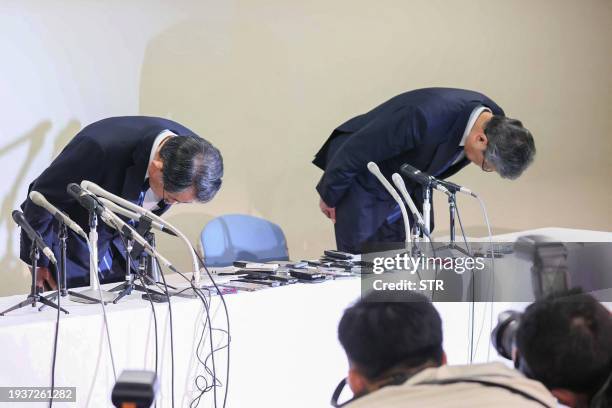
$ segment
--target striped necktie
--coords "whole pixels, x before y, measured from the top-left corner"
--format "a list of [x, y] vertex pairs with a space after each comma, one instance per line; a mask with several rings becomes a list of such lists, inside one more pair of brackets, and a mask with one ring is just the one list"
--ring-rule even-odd
[[[145, 196], [148, 190], [150, 189], [149, 178], [146, 178], [142, 186], [141, 190], [137, 204], [142, 207], [144, 202]], [[151, 210], [154, 214], [159, 215], [165, 211], [170, 205], [166, 203], [162, 198], [156, 205], [157, 208]]]
[[137, 204], [140, 206], [142, 206], [143, 205], [145, 196], [147, 191], [149, 190], [150, 186], [149, 182], [149, 178], [146, 178], [143, 183], [139, 196]]

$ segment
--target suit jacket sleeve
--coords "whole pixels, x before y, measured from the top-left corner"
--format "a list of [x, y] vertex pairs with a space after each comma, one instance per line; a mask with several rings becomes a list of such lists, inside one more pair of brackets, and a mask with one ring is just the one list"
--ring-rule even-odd
[[[35, 180], [30, 189], [40, 192], [52, 204], [62, 211], [74, 204], [75, 200], [67, 193], [66, 188], [69, 183], [79, 183], [83, 180], [88, 180], [99, 183], [103, 176], [105, 166], [112, 165], [105, 156], [105, 152], [100, 145], [90, 138], [74, 138], [44, 172]], [[53, 227], [53, 217], [49, 212], [33, 203], [28, 197], [22, 207], [26, 219], [35, 230], [40, 233], [46, 244], [52, 248], [57, 240], [57, 235]], [[26, 234], [22, 233], [20, 243], [20, 258], [30, 265], [30, 258], [29, 254], [31, 242]], [[49, 261], [42, 255], [38, 262], [38, 266], [48, 266]]]
[[387, 115], [380, 115], [351, 135], [347, 141], [338, 149], [328, 162], [324, 173], [316, 188], [324, 202], [331, 207], [335, 207], [347, 191], [356, 175], [367, 170], [367, 163], [371, 161], [378, 162], [388, 159], [408, 150], [412, 149], [421, 144], [426, 133], [426, 122], [423, 115], [416, 107], [402, 107]]

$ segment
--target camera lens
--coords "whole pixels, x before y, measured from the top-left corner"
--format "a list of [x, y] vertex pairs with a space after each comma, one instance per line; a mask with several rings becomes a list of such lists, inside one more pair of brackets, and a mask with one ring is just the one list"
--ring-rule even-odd
[[498, 323], [491, 334], [491, 341], [493, 346], [501, 356], [512, 361], [512, 352], [516, 335], [520, 321], [521, 313], [509, 310], [501, 313], [498, 317]]

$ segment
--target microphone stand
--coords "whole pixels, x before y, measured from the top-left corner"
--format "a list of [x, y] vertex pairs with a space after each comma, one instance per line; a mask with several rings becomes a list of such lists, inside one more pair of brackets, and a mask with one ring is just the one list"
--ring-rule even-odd
[[22, 308], [29, 305], [36, 307], [38, 302], [62, 311], [68, 315], [68, 311], [60, 307], [56, 304], [39, 294], [36, 286], [37, 270], [37, 264], [39, 257], [39, 251], [36, 243], [32, 240], [30, 252], [32, 276], [31, 291], [25, 300], [11, 307], [0, 313], [0, 316], [4, 316], [5, 314], [14, 310]]
[[[159, 263], [156, 258], [150, 255], [143, 250], [140, 255], [140, 264], [143, 267], [139, 269], [139, 274], [148, 285], [163, 285], [164, 283], [160, 281], [161, 273]], [[150, 231], [144, 235], [144, 237], [151, 247], [155, 249], [156, 247], [156, 243], [155, 234]], [[177, 288], [166, 283], [166, 287], [176, 290]]]
[[[149, 281], [152, 284], [161, 284], [160, 279], [160, 275], [159, 264], [156, 258], [151, 256], [143, 251], [141, 255], [146, 261], [146, 268], [142, 269], [145, 271], [144, 279], [145, 277], [145, 282]], [[151, 246], [151, 247], [156, 248], [156, 243], [155, 234], [151, 231], [150, 231], [144, 235], [144, 236], [147, 241]], [[172, 288], [177, 289], [169, 285], [167, 285]]]
[[411, 235], [412, 233], [412, 242], [411, 255], [414, 257], [420, 257], [422, 253], [421, 249], [420, 249], [419, 245], [421, 241], [421, 233], [420, 228], [417, 222], [415, 222], [412, 228]]
[[467, 250], [460, 246], [456, 244], [455, 222], [456, 216], [456, 192], [451, 190], [448, 195], [449, 211], [450, 233], [449, 243], [437, 249], [440, 250], [448, 249], [452, 250], [456, 250], [466, 256], [471, 257], [472, 255], [469, 250]]
[[456, 197], [454, 192], [453, 192], [448, 196], [449, 210], [449, 214], [450, 236], [450, 244], [453, 245], [455, 244], [455, 224], [456, 208], [455, 199]]
[[[157, 293], [163, 296], [166, 296], [165, 290], [167, 289], [169, 296], [177, 296], [187, 298], [196, 298], [197, 295], [190, 286], [186, 288], [178, 288], [165, 282], [160, 282], [161, 274], [161, 268], [157, 258], [149, 254], [143, 250], [140, 255], [140, 262], [139, 275], [146, 284], [155, 285], [164, 287], [164, 293], [153, 291], [149, 288], [149, 292]], [[156, 248], [155, 234], [151, 231], [150, 231], [143, 235], [152, 248]]]
[[126, 277], [124, 282], [110, 290], [111, 292], [120, 291], [117, 296], [113, 301], [114, 305], [125, 296], [131, 294], [134, 290], [146, 293], [154, 293], [162, 296], [165, 295], [153, 289], [149, 289], [139, 284], [135, 283], [135, 272], [137, 272], [143, 276], [143, 282], [148, 282], [148, 276], [146, 276], [146, 270], [147, 254], [143, 251], [140, 256], [139, 265], [139, 271], [132, 271], [131, 264], [131, 255], [133, 247], [133, 240], [128, 240], [126, 251]]
[[98, 237], [97, 228], [98, 224], [97, 215], [94, 208], [89, 211], [89, 225], [90, 229], [89, 234], [90, 258], [90, 288], [81, 292], [67, 291], [71, 296], [71, 300], [83, 303], [103, 303], [105, 304], [114, 300], [115, 296], [114, 294], [100, 289], [98, 279], [97, 281], [98, 265]]
[[432, 186], [430, 182], [423, 186], [423, 215], [424, 223], [427, 234], [429, 234], [431, 230], [430, 214], [431, 212], [431, 204]]
[[[58, 284], [59, 294], [63, 297], [67, 296], [68, 293], [67, 288], [66, 265], [67, 237], [67, 228], [65, 223], [61, 219], [59, 222], [59, 232], [58, 236], [60, 243], [60, 258], [58, 274]], [[51, 300], [55, 300], [58, 296], [58, 292], [54, 292], [46, 297], [46, 299]], [[39, 309], [40, 312], [47, 306], [43, 304]]]
[[113, 301], [114, 305], [122, 298], [127, 295], [131, 294], [132, 291], [137, 288], [138, 285], [134, 284], [134, 280], [133, 275], [131, 269], [131, 253], [133, 246], [133, 240], [128, 239], [126, 245], [126, 259], [125, 257], [126, 265], [126, 270], [125, 281], [119, 285], [110, 289], [110, 292], [120, 291], [117, 296]]

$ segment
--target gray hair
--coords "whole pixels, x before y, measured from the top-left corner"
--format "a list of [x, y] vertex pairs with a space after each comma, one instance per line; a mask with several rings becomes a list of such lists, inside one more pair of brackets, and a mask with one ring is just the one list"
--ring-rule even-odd
[[204, 203], [210, 201], [221, 187], [223, 172], [223, 161], [219, 150], [203, 138], [189, 135], [187, 136], [173, 137], [163, 144], [160, 150], [160, 157], [164, 164], [162, 172], [163, 176], [164, 189], [171, 193], [181, 192], [190, 187], [194, 188], [196, 201]]
[[502, 178], [513, 179], [518, 178], [529, 165], [533, 162], [536, 151], [533, 135], [523, 125], [521, 121], [497, 115], [495, 115], [484, 125], [484, 132], [488, 140], [487, 147], [484, 153], [484, 159], [495, 168]]

